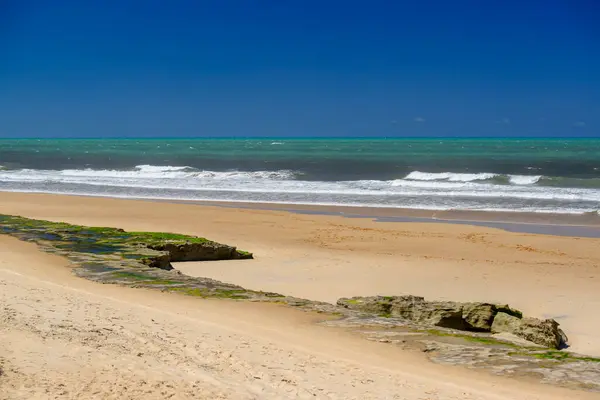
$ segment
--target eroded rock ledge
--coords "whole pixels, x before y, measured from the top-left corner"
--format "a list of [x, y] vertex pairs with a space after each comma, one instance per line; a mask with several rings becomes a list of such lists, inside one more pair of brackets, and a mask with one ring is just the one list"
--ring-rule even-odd
[[37, 242], [70, 253], [88, 254], [90, 257], [104, 260], [113, 255], [120, 255], [122, 259], [127, 260], [122, 262], [123, 266], [135, 267], [137, 262], [155, 268], [169, 270], [173, 269], [171, 262], [188, 261], [209, 261], [253, 258], [251, 253], [238, 250], [234, 247], [214, 242], [200, 237], [170, 233], [150, 232], [127, 232], [121, 229], [106, 227], [89, 227], [4, 215], [0, 215], [0, 232], [17, 236], [23, 239]]
[[463, 331], [480, 332], [509, 333], [533, 343], [549, 348], [560, 349], [566, 347], [568, 339], [562, 330], [558, 328], [559, 324], [553, 319], [540, 319], [529, 317], [524, 318], [522, 312], [511, 308], [507, 305], [500, 305], [478, 302], [463, 303], [448, 301], [427, 301], [422, 297], [408, 295], [387, 297], [383, 296], [342, 298], [337, 301], [337, 305], [346, 308], [365, 312], [386, 317], [398, 317], [422, 325], [448, 328]]
[[494, 373], [515, 376], [537, 376], [543, 382], [580, 389], [600, 391], [600, 359], [558, 350], [567, 340], [555, 321], [524, 317], [520, 312], [505, 305], [482, 303], [430, 302], [418, 296], [383, 296], [346, 298], [332, 304], [248, 289], [212, 279], [186, 276], [173, 269], [170, 262], [242, 259], [252, 258], [252, 254], [202, 238], [171, 233], [129, 232], [114, 228], [89, 227], [4, 215], [0, 215], [0, 232], [37, 244], [41, 250], [66, 257], [72, 263], [74, 274], [97, 282], [147, 288], [205, 298], [219, 298], [276, 303], [324, 315], [323, 324], [351, 330], [368, 339], [391, 344], [410, 350], [423, 351], [434, 362], [486, 369]]

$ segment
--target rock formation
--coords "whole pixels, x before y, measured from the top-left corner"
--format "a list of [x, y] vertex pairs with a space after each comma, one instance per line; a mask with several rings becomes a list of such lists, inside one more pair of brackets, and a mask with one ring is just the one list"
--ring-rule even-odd
[[495, 316], [497, 312], [497, 306], [487, 303], [464, 303], [462, 306], [462, 318], [465, 324], [466, 329], [464, 330], [486, 332], [490, 331]]
[[401, 318], [421, 325], [441, 327], [474, 332], [490, 332], [494, 333], [507, 332], [534, 343], [546, 347], [559, 349], [565, 346], [567, 340], [566, 335], [558, 328], [559, 324], [555, 320], [549, 319], [544, 320], [528, 317], [524, 318], [521, 312], [511, 308], [507, 305], [495, 305], [490, 303], [474, 302], [466, 303], [447, 301], [427, 301], [422, 297], [408, 295], [406, 296], [381, 296], [342, 298], [338, 300], [337, 305], [349, 309], [371, 314]]
[[252, 258], [251, 254], [238, 252], [235, 247], [209, 241], [198, 243], [187, 242], [183, 243], [173, 243], [166, 241], [159, 244], [151, 244], [147, 247], [153, 250], [169, 252], [170, 261], [174, 262], [195, 261], [211, 261], [233, 259]]
[[547, 319], [543, 320], [529, 317], [519, 318], [502, 312], [498, 312], [495, 317], [491, 329], [493, 333], [507, 332], [537, 344], [547, 347], [560, 349], [566, 344], [567, 338], [563, 331], [558, 328], [559, 324], [554, 319]]

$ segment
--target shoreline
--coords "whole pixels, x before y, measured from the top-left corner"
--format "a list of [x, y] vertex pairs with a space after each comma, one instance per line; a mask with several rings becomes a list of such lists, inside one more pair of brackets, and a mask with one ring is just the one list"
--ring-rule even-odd
[[137, 201], [192, 205], [236, 209], [278, 211], [299, 214], [333, 216], [348, 218], [370, 219], [376, 222], [415, 223], [434, 223], [479, 226], [500, 229], [511, 232], [573, 237], [600, 238], [600, 214], [596, 213], [576, 214], [569, 214], [503, 211], [459, 210], [436, 210], [383, 207], [363, 207], [340, 205], [273, 203], [226, 201], [185, 200], [169, 199], [157, 199], [92, 195], [4, 191], [0, 190], [0, 193], [12, 194], [62, 196], [82, 198], [111, 199], [129, 201]]
[[227, 202], [193, 201], [147, 200], [180, 204], [194, 204], [204, 206], [260, 210], [281, 211], [300, 214], [332, 216], [338, 216], [346, 218], [359, 218], [370, 219], [376, 222], [437, 223], [458, 224], [502, 229], [511, 232], [577, 237], [600, 238], [600, 214], [595, 215], [583, 214], [561, 214], [547, 213], [484, 211], [472, 210], [427, 210], [398, 208], [339, 206], [273, 203]]

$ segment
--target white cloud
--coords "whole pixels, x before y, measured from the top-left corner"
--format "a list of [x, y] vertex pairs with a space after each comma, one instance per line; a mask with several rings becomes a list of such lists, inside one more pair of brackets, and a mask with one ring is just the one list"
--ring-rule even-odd
[[422, 123], [426, 121], [423, 117], [418, 117], [414, 118], [414, 120], [415, 122]]
[[584, 128], [586, 125], [587, 124], [583, 121], [576, 121], [578, 122], [574, 122], [573, 126], [575, 127]]

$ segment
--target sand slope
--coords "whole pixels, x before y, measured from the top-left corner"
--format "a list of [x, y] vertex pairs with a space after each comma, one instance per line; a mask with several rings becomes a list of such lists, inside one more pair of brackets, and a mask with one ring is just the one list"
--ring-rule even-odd
[[72, 276], [62, 258], [37, 252], [35, 245], [0, 236], [0, 369], [0, 399], [355, 399], [505, 399], [590, 399], [597, 396], [507, 380], [465, 370], [432, 365], [415, 354], [397, 351], [390, 346], [368, 342], [312, 323], [314, 317], [304, 313], [275, 306], [221, 301], [203, 301], [183, 296], [97, 284]]

